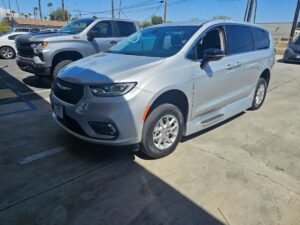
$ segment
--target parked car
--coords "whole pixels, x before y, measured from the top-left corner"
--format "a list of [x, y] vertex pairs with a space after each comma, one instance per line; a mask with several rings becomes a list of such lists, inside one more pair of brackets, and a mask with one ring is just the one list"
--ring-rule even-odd
[[12, 29], [11, 27], [8, 33], [21, 32], [29, 32], [27, 33], [31, 32], [36, 33], [34, 32], [38, 32], [42, 29], [38, 28], [34, 28], [22, 27], [13, 27]]
[[271, 69], [275, 62], [275, 57], [272, 39], [268, 31], [261, 27], [253, 24], [221, 21], [212, 21], [196, 24], [169, 24], [154, 26], [141, 30], [122, 41], [106, 52], [94, 55], [70, 64], [60, 71], [54, 83], [50, 97], [53, 109], [53, 116], [60, 126], [70, 133], [77, 137], [90, 142], [111, 145], [126, 145], [140, 143], [141, 152], [152, 158], [164, 157], [174, 151], [182, 136], [187, 136], [212, 126], [250, 108], [254, 110], [259, 109], [264, 101], [271, 75]]
[[13, 32], [15, 33], [10, 33], [0, 36], [0, 54], [1, 58], [6, 59], [11, 59], [15, 58], [17, 49], [16, 51], [15, 39], [16, 37], [22, 34], [26, 34], [26, 32]]
[[300, 62], [300, 35], [298, 35], [293, 41], [288, 44], [288, 48], [286, 50], [284, 54], [283, 61], [286, 62]]
[[111, 47], [125, 37], [139, 30], [138, 23], [133, 21], [104, 19], [90, 18], [92, 19], [79, 19], [70, 23], [57, 32], [48, 32], [24, 35], [16, 40], [18, 52], [16, 60], [18, 65], [22, 70], [33, 73], [39, 76], [51, 76], [55, 77], [60, 69], [72, 62], [87, 56], [104, 51]]

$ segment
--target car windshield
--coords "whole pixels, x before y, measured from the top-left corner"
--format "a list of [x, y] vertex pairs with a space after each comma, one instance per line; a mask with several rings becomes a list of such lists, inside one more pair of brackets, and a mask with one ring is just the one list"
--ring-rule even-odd
[[80, 20], [76, 20], [68, 24], [58, 31], [64, 33], [77, 34], [81, 32], [89, 26], [94, 20], [90, 19], [78, 19]]
[[191, 37], [199, 28], [199, 26], [168, 26], [164, 27], [150, 27], [137, 32], [120, 42], [109, 50], [107, 52], [119, 54], [137, 55], [141, 56], [158, 57], [169, 57], [177, 53], [185, 44]]
[[298, 45], [300, 45], [300, 35], [297, 35], [299, 36], [295, 38], [293, 42], [293, 44]]

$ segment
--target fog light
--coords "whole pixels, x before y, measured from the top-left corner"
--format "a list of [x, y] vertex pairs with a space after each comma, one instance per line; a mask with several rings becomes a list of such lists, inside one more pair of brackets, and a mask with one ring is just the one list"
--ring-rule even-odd
[[117, 129], [114, 124], [110, 123], [96, 122], [89, 122], [89, 124], [94, 131], [98, 134], [102, 135], [106, 135], [110, 136], [117, 137], [118, 133]]

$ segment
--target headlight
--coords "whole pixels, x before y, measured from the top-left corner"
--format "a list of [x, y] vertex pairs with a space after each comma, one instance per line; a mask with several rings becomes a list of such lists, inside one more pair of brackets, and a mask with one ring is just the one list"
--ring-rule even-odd
[[36, 42], [31, 44], [31, 48], [43, 48], [47, 47], [48, 43], [47, 41], [42, 41], [44, 42]]
[[124, 95], [133, 89], [137, 83], [133, 82], [130, 82], [126, 83], [120, 83], [106, 84], [100, 85], [90, 86], [90, 89], [93, 95], [96, 96], [101, 96], [105, 97], [114, 96], [119, 96]]

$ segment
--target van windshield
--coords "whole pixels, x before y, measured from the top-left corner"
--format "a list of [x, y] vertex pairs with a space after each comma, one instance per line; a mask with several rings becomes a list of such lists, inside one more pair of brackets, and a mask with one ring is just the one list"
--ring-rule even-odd
[[59, 32], [64, 33], [76, 34], [80, 33], [88, 27], [94, 20], [90, 19], [78, 19], [80, 20], [76, 20], [68, 24], [61, 29], [60, 28]]
[[199, 28], [199, 26], [166, 26], [164, 27], [150, 27], [137, 32], [120, 42], [109, 50], [107, 52], [118, 54], [123, 54], [143, 56], [156, 57], [169, 57], [179, 52], [184, 45]]
[[300, 45], [300, 35], [297, 35], [299, 36], [295, 38], [293, 42], [293, 44], [298, 45]]

